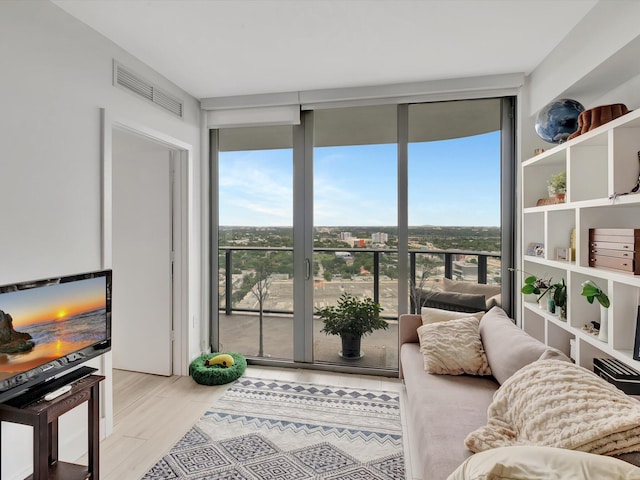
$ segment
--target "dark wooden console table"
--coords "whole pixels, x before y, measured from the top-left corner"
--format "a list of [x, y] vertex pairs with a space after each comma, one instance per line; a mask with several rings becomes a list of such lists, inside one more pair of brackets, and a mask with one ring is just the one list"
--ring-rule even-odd
[[[86, 479], [99, 480], [99, 383], [106, 377], [98, 375], [90, 375], [71, 384], [72, 390], [51, 401], [39, 400], [22, 408], [0, 404], [0, 421], [29, 425], [33, 427], [33, 475], [29, 476], [28, 480], [62, 479], [67, 480]], [[71, 410], [84, 402], [88, 402], [88, 466], [58, 461], [58, 418], [63, 414]], [[3, 439], [0, 432], [0, 447]]]

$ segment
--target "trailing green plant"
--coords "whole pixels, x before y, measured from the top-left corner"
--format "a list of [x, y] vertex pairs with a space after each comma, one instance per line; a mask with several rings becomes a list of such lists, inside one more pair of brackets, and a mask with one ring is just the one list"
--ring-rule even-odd
[[554, 193], [566, 193], [566, 174], [564, 171], [557, 174], [552, 175], [547, 182], [548, 186], [552, 189]]
[[379, 303], [375, 302], [369, 297], [365, 297], [360, 299], [351, 294], [345, 292], [339, 298], [336, 306], [328, 306], [318, 310], [317, 314], [324, 321], [324, 325], [321, 332], [331, 335], [338, 335], [349, 334], [357, 336], [364, 336], [371, 333], [375, 330], [388, 328], [388, 322], [379, 316], [383, 310]]
[[594, 302], [594, 299], [598, 301], [600, 305], [608, 309], [610, 305], [610, 301], [607, 295], [600, 288], [597, 284], [591, 280], [588, 280], [582, 283], [582, 290], [581, 295], [585, 296], [588, 302], [591, 304]]

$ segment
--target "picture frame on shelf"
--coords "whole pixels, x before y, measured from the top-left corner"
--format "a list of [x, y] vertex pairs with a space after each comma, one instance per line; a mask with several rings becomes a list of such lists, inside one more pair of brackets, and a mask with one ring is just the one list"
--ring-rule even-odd
[[560, 247], [556, 248], [556, 260], [562, 262], [570, 262], [571, 260], [571, 249], [568, 247]]
[[544, 244], [542, 243], [535, 242], [531, 242], [528, 247], [527, 250], [527, 255], [532, 256], [539, 257], [543, 257], [544, 255]]

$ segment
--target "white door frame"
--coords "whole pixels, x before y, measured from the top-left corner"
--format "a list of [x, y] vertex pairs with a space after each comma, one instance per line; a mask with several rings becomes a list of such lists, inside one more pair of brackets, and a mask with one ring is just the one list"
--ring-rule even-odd
[[[189, 249], [189, 236], [190, 220], [194, 214], [194, 207], [190, 192], [190, 180], [194, 168], [193, 146], [166, 134], [125, 118], [114, 117], [104, 107], [101, 111], [102, 136], [101, 140], [102, 168], [102, 269], [112, 269], [113, 250], [112, 246], [113, 236], [112, 220], [113, 216], [112, 203], [113, 199], [112, 180], [113, 171], [112, 144], [112, 129], [119, 129], [143, 137], [167, 147], [171, 150], [175, 168], [175, 176], [173, 192], [174, 203], [173, 238], [174, 246], [173, 315], [174, 319], [173, 332], [173, 374], [187, 375], [189, 362], [189, 318], [196, 318], [196, 312], [191, 311], [194, 307], [189, 304], [188, 280], [193, 256]], [[104, 418], [113, 420], [112, 390], [110, 374], [105, 384], [103, 401], [104, 409]], [[112, 368], [111, 352], [103, 356], [102, 366], [105, 371], [110, 372]], [[107, 423], [104, 430], [108, 436], [112, 430], [112, 422]]]

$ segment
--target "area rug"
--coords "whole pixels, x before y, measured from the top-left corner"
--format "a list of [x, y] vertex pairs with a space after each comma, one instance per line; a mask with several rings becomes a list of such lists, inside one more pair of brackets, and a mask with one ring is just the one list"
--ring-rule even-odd
[[400, 480], [405, 478], [399, 393], [260, 379], [243, 377], [232, 384], [221, 398], [146, 474], [142, 479], [239, 480], [289, 480], [316, 479], [339, 480]]

